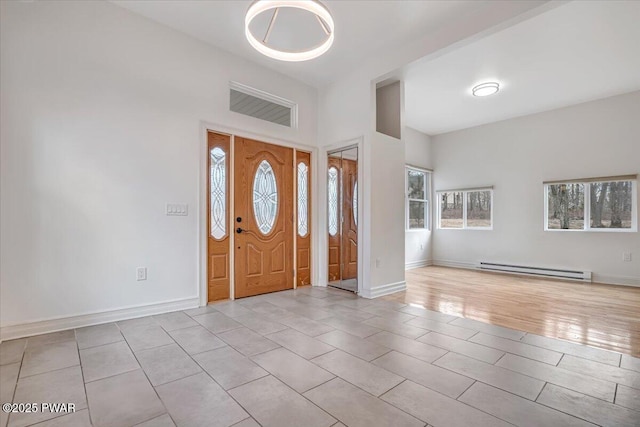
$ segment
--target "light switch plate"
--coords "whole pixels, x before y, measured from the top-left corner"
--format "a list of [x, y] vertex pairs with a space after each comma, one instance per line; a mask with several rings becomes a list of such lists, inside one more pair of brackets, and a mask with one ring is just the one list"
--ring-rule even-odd
[[188, 204], [168, 204], [170, 203], [166, 204], [166, 215], [169, 216], [188, 216]]

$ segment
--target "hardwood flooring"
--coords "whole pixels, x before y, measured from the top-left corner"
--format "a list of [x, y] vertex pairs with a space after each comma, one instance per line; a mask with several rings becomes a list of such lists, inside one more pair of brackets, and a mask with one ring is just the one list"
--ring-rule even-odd
[[422, 306], [428, 309], [540, 335], [632, 355], [640, 358], [640, 288], [544, 279], [433, 266], [406, 271], [407, 290], [388, 296], [383, 299]]

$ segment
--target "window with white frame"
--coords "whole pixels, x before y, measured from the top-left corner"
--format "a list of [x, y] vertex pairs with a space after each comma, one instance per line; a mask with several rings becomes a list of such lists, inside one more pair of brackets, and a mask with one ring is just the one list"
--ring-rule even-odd
[[438, 228], [443, 229], [492, 229], [493, 190], [491, 186], [483, 188], [469, 189], [463, 189], [437, 192], [438, 204]]
[[545, 230], [550, 231], [560, 230], [589, 231], [637, 231], [637, 175], [632, 175], [625, 176], [544, 182], [545, 196], [545, 214], [544, 218]]
[[410, 230], [429, 229], [429, 192], [430, 186], [429, 182], [430, 176], [430, 172], [416, 168], [407, 166], [405, 176], [406, 186], [406, 229]]

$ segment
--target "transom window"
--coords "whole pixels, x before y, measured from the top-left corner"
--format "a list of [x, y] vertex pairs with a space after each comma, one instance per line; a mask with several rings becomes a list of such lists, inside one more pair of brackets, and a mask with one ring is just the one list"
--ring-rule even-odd
[[493, 190], [490, 188], [467, 189], [444, 191], [438, 191], [437, 194], [439, 206], [438, 210], [439, 214], [439, 228], [444, 229], [483, 229], [487, 230], [492, 229], [492, 220]]
[[637, 231], [637, 179], [635, 175], [617, 177], [580, 179], [561, 182], [544, 182], [545, 194], [545, 230], [550, 231], [562, 230], [575, 231]]
[[406, 212], [406, 228], [410, 230], [419, 229], [429, 229], [429, 183], [430, 173], [426, 171], [411, 167], [406, 167], [406, 204], [405, 208]]

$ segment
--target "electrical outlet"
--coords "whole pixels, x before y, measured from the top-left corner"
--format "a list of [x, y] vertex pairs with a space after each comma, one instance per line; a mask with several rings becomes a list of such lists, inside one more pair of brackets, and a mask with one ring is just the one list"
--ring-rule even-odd
[[631, 262], [632, 260], [632, 254], [629, 252], [623, 252], [623, 254], [622, 258], [623, 262]]
[[381, 262], [380, 258], [376, 258], [375, 262], [376, 268], [379, 268], [381, 264]]
[[142, 281], [147, 280], [147, 268], [145, 267], [138, 267], [136, 270], [136, 280], [138, 281]]
[[424, 246], [421, 242], [420, 246], [420, 250], [423, 250], [424, 248]]

